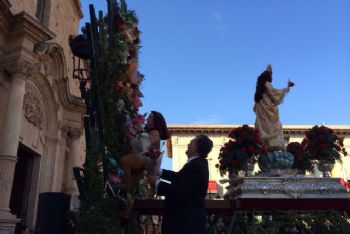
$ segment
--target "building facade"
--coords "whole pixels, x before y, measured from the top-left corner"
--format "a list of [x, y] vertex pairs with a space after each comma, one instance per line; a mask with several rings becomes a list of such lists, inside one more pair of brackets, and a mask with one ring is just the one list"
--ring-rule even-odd
[[[212, 150], [208, 156], [209, 170], [209, 180], [217, 183], [217, 192], [221, 197], [225, 191], [225, 185], [220, 185], [219, 180], [224, 179], [220, 175], [219, 169], [214, 166], [218, 163], [218, 158], [221, 147], [229, 140], [228, 135], [230, 131], [241, 126], [235, 125], [168, 125], [172, 137], [167, 142], [167, 153], [172, 159], [172, 167], [174, 171], [180, 170], [187, 161], [187, 157], [185, 153], [190, 140], [199, 134], [205, 134], [213, 141], [214, 145]], [[305, 132], [313, 126], [301, 125], [284, 125], [283, 127], [285, 142], [301, 142], [305, 136]], [[348, 152], [350, 152], [350, 126], [330, 125], [329, 127], [333, 129], [339, 137], [344, 137], [344, 145]], [[350, 178], [350, 157], [342, 157], [342, 163], [337, 163], [332, 172], [332, 176], [337, 177], [343, 177], [343, 165], [348, 178]], [[255, 165], [255, 170], [258, 170], [258, 165]]]
[[82, 14], [79, 0], [0, 0], [0, 233], [13, 233], [17, 223], [16, 233], [19, 233], [19, 226], [23, 227], [21, 233], [31, 233], [34, 229], [37, 215], [38, 199], [39, 194], [43, 192], [63, 192], [74, 194], [78, 193], [71, 170], [72, 166], [80, 166], [84, 161], [84, 143], [82, 121], [82, 117], [85, 112], [84, 104], [80, 96], [78, 81], [72, 79], [73, 62], [68, 42], [68, 36], [77, 34], [79, 24]]

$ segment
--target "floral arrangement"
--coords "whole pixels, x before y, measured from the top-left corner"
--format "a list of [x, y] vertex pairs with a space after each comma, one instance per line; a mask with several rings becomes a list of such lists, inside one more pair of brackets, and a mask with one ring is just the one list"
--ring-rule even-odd
[[297, 142], [290, 142], [287, 146], [287, 151], [291, 153], [294, 157], [294, 162], [292, 168], [293, 169], [298, 169], [304, 171], [311, 171], [313, 170], [313, 166], [312, 162], [310, 158], [310, 154], [301, 143]]
[[147, 151], [143, 153], [144, 156], [150, 158], [154, 163], [155, 165], [156, 163], [156, 162], [161, 155], [162, 154], [160, 150], [153, 147], [149, 147], [151, 148]]
[[220, 169], [220, 174], [223, 175], [229, 171], [235, 171], [244, 170], [246, 162], [250, 159], [254, 164], [257, 160], [257, 156], [261, 154], [267, 154], [267, 149], [262, 143], [260, 139], [258, 131], [251, 127], [247, 125], [243, 125], [243, 126], [235, 129], [229, 133], [230, 140], [221, 147], [219, 155], [219, 164], [216, 164], [216, 167]]
[[343, 138], [339, 138], [333, 130], [329, 128], [324, 126], [320, 126], [320, 127], [316, 125], [308, 131], [306, 133], [306, 138], [303, 139], [301, 146], [304, 147], [310, 153], [311, 159], [318, 160], [323, 160], [327, 161], [331, 163], [335, 163], [335, 161], [340, 159], [342, 153], [345, 157], [347, 154], [343, 142]]

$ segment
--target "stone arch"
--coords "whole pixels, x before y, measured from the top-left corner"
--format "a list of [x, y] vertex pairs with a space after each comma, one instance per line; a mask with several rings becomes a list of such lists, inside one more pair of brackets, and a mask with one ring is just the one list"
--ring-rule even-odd
[[58, 136], [58, 121], [57, 108], [57, 104], [55, 100], [55, 96], [51, 86], [49, 82], [45, 76], [42, 73], [38, 72], [32, 75], [29, 80], [33, 82], [40, 93], [43, 99], [44, 106], [45, 112], [45, 122], [46, 136], [57, 138]]
[[[60, 45], [55, 42], [44, 42], [42, 43], [36, 44], [34, 49], [35, 55], [39, 63], [40, 63], [45, 67], [43, 72], [46, 76], [51, 75], [53, 76], [55, 80], [60, 79], [67, 77], [67, 66], [65, 57], [63, 49]], [[49, 65], [51, 69], [48, 69]]]
[[52, 47], [49, 52], [49, 56], [53, 61], [55, 65], [56, 71], [55, 69], [55, 74], [53, 74], [55, 78], [55, 79], [59, 79], [66, 78], [67, 76], [67, 66], [66, 59], [64, 53], [63, 48], [57, 44], [57, 45], [52, 46]]
[[[29, 121], [32, 128], [30, 129], [44, 129], [41, 136], [44, 138], [40, 138], [44, 144], [42, 148], [26, 143], [31, 143], [34, 141], [26, 140], [28, 138], [22, 138], [22, 143], [38, 154], [38, 156], [32, 157], [31, 172], [29, 180], [29, 187], [27, 198], [29, 202], [26, 211], [26, 217], [24, 217], [28, 226], [34, 226], [35, 222], [38, 202], [37, 198], [40, 192], [51, 192], [54, 179], [56, 157], [59, 144], [58, 135], [59, 137], [59, 126], [57, 106], [56, 99], [51, 84], [45, 75], [39, 71], [36, 71], [27, 78], [26, 94], [28, 94], [28, 99], [31, 95], [33, 96], [28, 102], [40, 100], [34, 105], [42, 105], [38, 108], [33, 109], [44, 114], [42, 125], [39, 124], [37, 119], [42, 117], [34, 117], [32, 121], [27, 119], [21, 121]], [[24, 109], [24, 118], [28, 118], [26, 114]], [[24, 126], [25, 122], [22, 122], [22, 126]], [[24, 99], [24, 107], [26, 101]]]

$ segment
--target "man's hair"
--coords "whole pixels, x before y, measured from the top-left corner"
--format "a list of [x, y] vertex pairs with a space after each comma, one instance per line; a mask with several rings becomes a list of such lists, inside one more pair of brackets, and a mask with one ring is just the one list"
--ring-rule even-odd
[[197, 135], [195, 139], [196, 139], [197, 150], [199, 155], [202, 157], [206, 158], [211, 150], [212, 150], [213, 144], [213, 142], [205, 135]]

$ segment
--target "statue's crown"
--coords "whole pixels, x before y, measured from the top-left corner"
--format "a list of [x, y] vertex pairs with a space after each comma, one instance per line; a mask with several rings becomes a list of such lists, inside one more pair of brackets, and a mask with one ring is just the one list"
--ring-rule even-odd
[[272, 68], [271, 64], [268, 64], [265, 70], [271, 72], [272, 72]]

